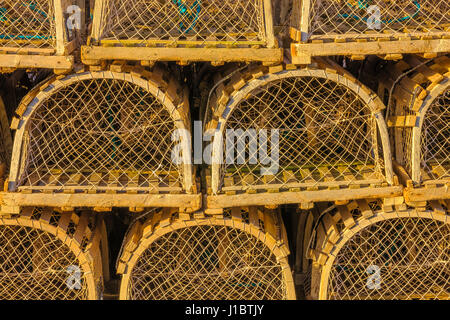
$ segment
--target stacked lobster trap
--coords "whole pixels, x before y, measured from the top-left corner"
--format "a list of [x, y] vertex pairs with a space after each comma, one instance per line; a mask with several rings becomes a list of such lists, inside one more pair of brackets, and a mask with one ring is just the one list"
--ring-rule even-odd
[[202, 213], [188, 214], [178, 213], [170, 208], [155, 212], [143, 221], [135, 221], [122, 247], [122, 253], [118, 261], [118, 272], [123, 274], [120, 295], [120, 299], [136, 300], [272, 300], [295, 299], [295, 289], [287, 257], [289, 253], [286, 235], [281, 216], [277, 211], [254, 207], [229, 209], [220, 215], [209, 216]]
[[[392, 128], [392, 136], [395, 148], [395, 156], [399, 170], [405, 172], [406, 183], [409, 188], [407, 197], [410, 202], [419, 202], [449, 198], [450, 194], [447, 190], [450, 179], [450, 159], [449, 92], [450, 60], [448, 56], [444, 56], [431, 60], [420, 59], [413, 56], [407, 56], [404, 61], [388, 66], [379, 87], [379, 93], [390, 100], [389, 124]], [[434, 189], [433, 194], [413, 189], [425, 187], [427, 191]]]
[[[235, 73], [217, 87], [215, 94], [211, 97], [207, 118], [206, 130], [213, 135], [212, 164], [207, 172], [208, 192], [212, 195], [208, 200], [208, 207], [255, 205], [271, 205], [293, 203], [310, 203], [321, 201], [347, 200], [374, 196], [378, 194], [382, 197], [401, 195], [401, 189], [393, 172], [386, 124], [382, 115], [384, 105], [375, 94], [337, 66], [333, 70], [329, 61], [323, 61], [320, 68], [295, 69], [287, 70], [282, 66], [268, 68], [258, 67]], [[260, 154], [251, 146], [259, 141]], [[229, 160], [229, 154], [236, 156]]]
[[[189, 108], [187, 92], [158, 65], [151, 71], [124, 65], [112, 65], [109, 71], [88, 71], [52, 78], [39, 86], [24, 99], [18, 109], [19, 117], [14, 119], [12, 126], [16, 131], [8, 188], [9, 192], [17, 192], [28, 195], [21, 198], [10, 199], [16, 206], [52, 204], [56, 207], [122, 207], [141, 208], [155, 206], [198, 207], [198, 196], [194, 195], [196, 187], [193, 176], [189, 136], [190, 129]], [[178, 150], [178, 160], [172, 156], [173, 150]], [[73, 194], [67, 203], [66, 194]], [[178, 141], [172, 138], [177, 135]]]
[[[0, 177], [6, 191], [0, 193], [0, 299], [102, 299], [103, 283], [109, 279], [108, 242], [103, 212], [125, 207], [136, 216], [117, 209], [115, 217], [129, 227], [117, 258], [116, 271], [121, 277], [120, 298], [134, 300], [187, 299], [296, 299], [295, 284], [302, 282], [310, 299], [450, 299], [450, 259], [449, 195], [450, 163], [449, 92], [450, 58], [440, 53], [449, 51], [449, 4], [441, 0], [381, 1], [317, 0], [72, 0], [0, 0], [0, 70], [49, 68], [55, 73], [29, 91], [13, 114], [10, 128], [16, 131], [12, 141], [7, 112], [0, 99]], [[334, 60], [315, 56], [348, 56], [360, 60], [371, 54], [399, 63], [384, 62], [377, 94]], [[200, 151], [208, 164], [196, 173], [193, 156], [191, 107], [204, 118], [202, 142], [209, 138], [210, 144]], [[79, 35], [69, 30], [69, 5], [80, 5], [83, 15], [80, 28], [90, 34], [85, 46], [79, 47]], [[286, 26], [292, 26], [292, 57], [284, 51]], [[294, 272], [303, 274], [295, 282], [288, 258], [292, 249], [297, 252]], [[281, 211], [290, 215], [292, 207], [301, 217], [289, 217], [286, 230]], [[297, 230], [296, 245], [289, 247], [288, 231]], [[82, 65], [74, 65], [73, 53], [80, 49]], [[24, 70], [24, 77], [34, 77]]]
[[105, 239], [102, 235], [102, 221], [100, 217], [96, 217], [88, 212], [56, 212], [52, 208], [26, 207], [18, 215], [2, 216], [0, 220], [0, 296], [2, 300], [95, 300], [101, 297], [103, 286], [103, 273], [101, 246]]
[[209, 0], [204, 1], [194, 0], [160, 0], [154, 1], [134, 0], [130, 1], [108, 0], [95, 0], [95, 6], [90, 45], [83, 47], [82, 56], [84, 62], [88, 64], [97, 64], [99, 60], [138, 60], [146, 62], [153, 61], [176, 61], [184, 64], [194, 61], [212, 61], [218, 63], [233, 61], [258, 61], [273, 62], [282, 61], [283, 57], [274, 34], [271, 0], [227, 0], [223, 1]]
[[408, 0], [404, 1], [378, 0], [339, 0], [298, 0], [297, 7], [298, 17], [293, 25], [291, 33], [293, 40], [300, 43], [292, 46], [294, 59], [300, 64], [308, 64], [312, 56], [320, 56], [343, 55], [350, 56], [354, 59], [363, 59], [367, 55], [381, 55], [387, 60], [401, 59], [401, 55], [407, 53], [418, 53], [428, 56], [434, 56], [438, 53], [449, 51], [450, 4], [444, 0]]
[[450, 249], [449, 201], [432, 201], [425, 208], [411, 209], [404, 205], [396, 207], [383, 207], [381, 201], [353, 201], [346, 205], [332, 206], [321, 218], [316, 228], [310, 252], [312, 262], [309, 284], [306, 289], [309, 298], [339, 300], [381, 300], [450, 299]]
[[75, 30], [68, 30], [66, 20], [68, 16], [66, 10], [70, 5], [79, 2], [74, 0], [2, 0], [0, 4], [0, 67], [7, 72], [19, 68], [48, 68], [57, 71], [71, 70], [74, 62], [73, 56], [69, 56], [76, 47]]

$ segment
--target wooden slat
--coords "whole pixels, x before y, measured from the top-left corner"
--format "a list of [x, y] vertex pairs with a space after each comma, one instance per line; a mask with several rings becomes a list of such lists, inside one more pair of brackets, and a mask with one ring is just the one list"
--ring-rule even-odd
[[73, 236], [73, 241], [75, 241], [77, 246], [80, 247], [82, 243], [84, 237], [89, 223], [90, 217], [89, 213], [85, 212], [83, 212], [80, 217], [76, 230]]
[[[332, 183], [336, 182], [336, 178], [334, 177], [330, 171], [331, 171], [331, 169], [327, 167], [319, 167], [318, 170], [323, 178], [325, 182], [329, 182]], [[339, 189], [339, 185], [337, 184], [330, 184], [329, 189], [332, 190]]]
[[61, 172], [59, 173], [50, 173], [48, 180], [48, 181], [45, 187], [49, 188], [47, 189], [43, 187], [41, 188], [37, 187], [36, 189], [43, 190], [44, 193], [51, 193], [55, 188], [56, 190], [56, 185], [60, 182], [62, 173]]
[[82, 46], [82, 61], [87, 64], [91, 61], [106, 60], [111, 60], [148, 61], [150, 56], [155, 61], [188, 61], [192, 62], [207, 61], [239, 62], [244, 61], [279, 62], [283, 61], [283, 49], [271, 49], [263, 48], [259, 49], [247, 48], [171, 48], [131, 47], [104, 47]]
[[[355, 42], [348, 42], [340, 43], [336, 42], [308, 43], [294, 44], [292, 47], [292, 60], [294, 64], [304, 65], [311, 63], [311, 57], [316, 56], [327, 56], [342, 55], [346, 56], [352, 53], [359, 53], [351, 55], [354, 57], [359, 56], [363, 57], [367, 55], [405, 54], [424, 53], [424, 52], [433, 53], [446, 52], [450, 51], [450, 39], [439, 39], [427, 40], [408, 40], [386, 41], [369, 41], [363, 42], [359, 40]], [[342, 37], [349, 37], [349, 35], [342, 35]], [[392, 37], [389, 33], [386, 37]]]
[[[69, 180], [65, 183], [65, 186], [78, 186], [80, 183], [80, 181], [83, 176], [82, 174], [78, 173], [74, 173], [69, 176]], [[64, 192], [67, 193], [73, 193], [74, 191], [74, 189], [68, 189], [70, 190], [65, 189]]]
[[374, 214], [372, 210], [368, 204], [366, 200], [362, 199], [358, 199], [360, 200], [356, 200], [356, 202], [358, 206], [361, 211], [362, 215], [367, 219], [373, 216]]
[[312, 186], [308, 187], [307, 190], [310, 191], [318, 190], [318, 187], [314, 185], [317, 183], [312, 177], [312, 173], [309, 169], [305, 168], [302, 169], [299, 169], [299, 172], [302, 177], [303, 181], [304, 181], [308, 184], [312, 184]]
[[163, 190], [164, 189], [159, 186], [160, 182], [160, 180], [158, 176], [154, 175], [149, 175], [148, 179], [149, 187], [148, 189], [149, 193], [154, 194], [158, 193], [158, 192]]
[[240, 207], [233, 207], [231, 210], [232, 220], [237, 222], [241, 222], [242, 220], [242, 216]]
[[247, 193], [252, 194], [252, 193], [256, 193], [256, 190], [251, 186], [254, 186], [255, 182], [254, 175], [250, 173], [251, 174], [245, 174], [242, 180], [242, 183], [245, 188]]
[[106, 193], [116, 193], [116, 189], [114, 188], [118, 188], [119, 178], [121, 174], [122, 173], [116, 172], [110, 172], [109, 175], [107, 184], [108, 188], [113, 188], [106, 191]]
[[40, 219], [41, 220], [47, 223], [50, 223], [50, 220], [53, 214], [53, 209], [49, 207], [44, 207], [42, 210], [41, 216]]
[[446, 211], [439, 202], [440, 201], [435, 200], [431, 200], [433, 201], [430, 201], [431, 206], [433, 209], [434, 213], [441, 215], [445, 215], [446, 213]]
[[0, 57], [0, 68], [28, 69], [37, 68], [41, 68], [68, 71], [72, 69], [74, 64], [74, 58], [70, 56], [48, 56], [32, 55], [10, 54], [2, 54]]
[[252, 206], [253, 207], [249, 207], [249, 218], [250, 224], [254, 226], [255, 228], [260, 229], [258, 213], [258, 211], [256, 207]]

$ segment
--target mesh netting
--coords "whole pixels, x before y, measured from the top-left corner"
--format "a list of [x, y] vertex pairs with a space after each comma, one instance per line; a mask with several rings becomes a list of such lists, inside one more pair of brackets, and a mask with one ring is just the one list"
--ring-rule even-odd
[[[222, 181], [233, 179], [233, 184], [253, 185], [276, 184], [283, 188], [296, 187], [308, 187], [336, 185], [348, 186], [353, 183], [370, 184], [383, 182], [383, 161], [379, 154], [382, 145], [378, 141], [376, 120], [366, 103], [348, 87], [327, 79], [312, 77], [291, 77], [274, 81], [254, 90], [234, 108], [226, 124], [226, 130], [235, 129], [236, 140], [225, 139], [235, 144], [228, 143], [235, 151], [234, 163], [225, 162], [222, 169]], [[267, 129], [268, 145], [266, 154], [250, 154], [249, 139], [236, 130], [255, 129], [257, 134], [262, 129]], [[272, 134], [274, 129], [278, 129], [279, 163], [280, 168], [275, 175], [261, 175], [261, 167], [270, 167], [272, 152]], [[245, 140], [246, 148], [240, 151], [238, 140]], [[230, 153], [226, 144], [224, 148], [224, 160]], [[254, 161], [259, 156], [259, 165]], [[227, 188], [226, 182], [223, 191]]]
[[76, 186], [76, 189], [114, 190], [161, 191], [181, 191], [182, 169], [171, 161], [171, 153], [177, 141], [172, 142], [171, 136], [175, 128], [175, 123], [165, 106], [149, 92], [132, 83], [115, 79], [97, 78], [74, 82], [60, 89], [47, 97], [31, 116], [25, 136], [25, 163], [21, 172], [19, 184], [20, 188], [45, 189], [59, 190]]
[[16, 225], [0, 225], [0, 299], [4, 300], [84, 300], [88, 298], [88, 291], [85, 276], [82, 272], [80, 282], [76, 286], [68, 286], [73, 271], [68, 267], [74, 266], [74, 270], [81, 269], [79, 260], [69, 248], [53, 235], [42, 230]]
[[204, 300], [249, 300], [286, 299], [287, 293], [282, 269], [275, 256], [267, 246], [255, 237], [238, 229], [226, 226], [210, 225], [204, 225], [180, 229], [166, 234], [159, 238], [150, 245], [139, 258], [131, 273], [128, 288], [128, 299], [139, 300], [157, 299]]
[[55, 25], [53, 0], [4, 0], [0, 2], [0, 45], [7, 47], [29, 47], [42, 48], [46, 47], [55, 48]]
[[168, 44], [184, 40], [197, 41], [200, 45], [213, 41], [225, 44], [233, 44], [247, 42], [251, 44], [264, 44], [266, 40], [265, 33], [263, 0], [226, 0], [222, 1], [206, 0], [158, 0], [154, 1], [136, 0], [125, 1], [111, 0], [105, 0], [101, 24], [100, 40], [135, 40], [144, 42], [148, 41], [163, 44]]
[[444, 93], [437, 98], [429, 108], [425, 115], [422, 133], [421, 151], [422, 155], [421, 165], [422, 169], [422, 180], [445, 179], [450, 179], [450, 113], [449, 109], [450, 103], [450, 91], [448, 88]]
[[450, 6], [448, 1], [444, 0], [402, 0], [398, 1], [388, 0], [345, 0], [341, 1], [331, 0], [311, 0], [310, 22], [309, 31], [313, 38], [320, 38], [344, 35], [351, 38], [368, 37], [374, 33], [380, 36], [391, 33], [407, 33], [423, 35], [426, 34], [444, 34], [450, 22]]
[[348, 241], [338, 253], [331, 269], [328, 288], [328, 299], [450, 299], [450, 226], [439, 221], [430, 219], [405, 217], [381, 221], [367, 227], [356, 234]]

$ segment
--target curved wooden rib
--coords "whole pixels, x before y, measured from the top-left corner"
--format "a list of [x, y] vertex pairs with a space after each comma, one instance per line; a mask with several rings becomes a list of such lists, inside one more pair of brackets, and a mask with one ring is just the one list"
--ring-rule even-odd
[[109, 71], [83, 71], [65, 76], [59, 76], [53, 77], [32, 90], [22, 101], [17, 110], [18, 118], [13, 119], [12, 128], [17, 130], [15, 137], [10, 174], [9, 191], [16, 191], [19, 177], [24, 166], [23, 162], [27, 154], [26, 137], [31, 118], [38, 108], [44, 107], [46, 100], [54, 94], [71, 85], [87, 80], [100, 80], [104, 79], [117, 80], [132, 84], [151, 94], [167, 111], [173, 120], [176, 129], [180, 129], [182, 136], [181, 146], [183, 153], [183, 162], [182, 166], [185, 191], [189, 193], [193, 192], [193, 185], [192, 166], [190, 156], [191, 152], [190, 139], [190, 120], [187, 88], [182, 88], [174, 78], [169, 75], [159, 66], [155, 66], [151, 72], [141, 67], [133, 67], [125, 65], [116, 65], [112, 64]]

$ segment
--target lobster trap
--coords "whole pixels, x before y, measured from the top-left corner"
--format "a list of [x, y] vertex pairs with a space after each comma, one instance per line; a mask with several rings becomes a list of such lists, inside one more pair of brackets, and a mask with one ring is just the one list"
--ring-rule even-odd
[[8, 72], [17, 68], [48, 68], [58, 70], [71, 70], [74, 60], [68, 55], [75, 49], [75, 30], [68, 30], [65, 19], [69, 16], [65, 11], [68, 6], [75, 1], [63, 0], [4, 0], [0, 2], [0, 67]]
[[[232, 195], [247, 193], [247, 196], [233, 197], [233, 204], [255, 198], [267, 205], [291, 203], [342, 200], [346, 197], [364, 197], [365, 192], [373, 193], [384, 192], [396, 184], [391, 166], [390, 149], [386, 125], [382, 116], [383, 103], [373, 93], [347, 74], [340, 74], [338, 70], [312, 69], [285, 70], [281, 66], [271, 69], [261, 67], [231, 76], [230, 81], [222, 83], [211, 98], [208, 110], [207, 130], [213, 134], [212, 164], [207, 175], [210, 193]], [[224, 197], [224, 205], [231, 202]], [[281, 197], [278, 192], [289, 192]]]
[[[125, 206], [123, 201], [136, 201], [136, 207], [150, 206], [148, 194], [166, 194], [168, 197], [154, 197], [161, 200], [170, 198], [170, 194], [194, 193], [192, 166], [190, 159], [190, 126], [187, 93], [173, 78], [168, 76], [161, 68], [155, 67], [152, 72], [140, 68], [112, 65], [111, 69], [117, 71], [83, 72], [49, 80], [24, 99], [18, 109], [22, 117], [13, 121], [13, 127], [17, 129], [10, 176], [9, 190], [25, 193], [78, 194], [102, 194], [114, 202], [104, 207]], [[87, 203], [77, 203], [75, 195], [67, 206], [98, 206], [99, 197], [80, 197], [80, 202], [84, 199]], [[173, 150], [180, 152], [172, 159]], [[50, 197], [48, 201], [56, 201], [57, 197]], [[178, 133], [179, 140], [171, 139]], [[183, 206], [184, 200], [179, 199], [179, 205]], [[159, 206], [164, 203], [154, 203]]]
[[79, 213], [69, 212], [60, 213], [48, 208], [39, 208], [25, 207], [20, 215], [4, 216], [0, 219], [0, 295], [2, 300], [94, 300], [99, 299], [102, 292], [103, 283], [102, 276], [102, 260], [100, 250], [101, 237], [97, 227], [99, 222], [86, 212]]
[[223, 1], [209, 0], [159, 0], [155, 1], [135, 0], [130, 1], [108, 0], [96, 0], [95, 4], [94, 17], [91, 38], [91, 46], [83, 47], [82, 60], [89, 64], [99, 60], [112, 60], [116, 59], [149, 61], [178, 61], [184, 63], [192, 61], [212, 61], [216, 62], [241, 61], [283, 61], [282, 50], [278, 49], [274, 33], [271, 0], [227, 0]]
[[237, 208], [226, 212], [222, 215], [208, 216], [202, 213], [188, 214], [177, 213], [169, 208], [155, 213], [142, 223], [137, 221], [130, 230], [122, 249], [122, 254], [118, 263], [118, 273], [123, 274], [120, 295], [120, 299], [141, 300], [243, 300], [296, 299], [292, 276], [287, 258], [289, 251], [285, 232], [280, 215], [277, 212], [254, 208]]
[[301, 11], [301, 16], [297, 18], [291, 33], [292, 38], [296, 41], [306, 43], [293, 46], [293, 52], [300, 63], [304, 63], [312, 56], [346, 55], [358, 59], [371, 54], [383, 55], [386, 59], [401, 59], [401, 54], [410, 53], [419, 53], [429, 55], [434, 55], [439, 52], [449, 52], [450, 45], [448, 38], [450, 30], [450, 6], [447, 0], [404, 0], [400, 1], [384, 0], [345, 0], [341, 1], [331, 0], [299, 0], [297, 5]]
[[450, 300], [450, 226], [448, 222], [449, 208], [450, 203], [434, 201], [425, 208], [419, 210], [398, 207], [392, 210], [382, 210], [380, 202], [352, 202], [346, 206], [338, 206], [324, 217], [316, 230], [316, 245], [311, 254], [314, 262], [311, 288], [315, 288], [311, 293], [312, 298], [335, 300], [414, 300], [421, 299], [430, 300], [441, 299]]
[[0, 185], [4, 185], [5, 174], [9, 165], [10, 161], [10, 157], [12, 152], [12, 141], [11, 132], [9, 126], [9, 122], [5, 105], [2, 98], [0, 96]]
[[[392, 92], [390, 99], [390, 117], [388, 123], [392, 128], [397, 162], [403, 167], [411, 179], [411, 187], [415, 186], [438, 187], [450, 183], [450, 142], [449, 138], [450, 128], [449, 124], [450, 114], [448, 109], [450, 102], [449, 80], [450, 76], [450, 60], [447, 55], [430, 61], [409, 56], [405, 60], [389, 67], [379, 88], [379, 94], [388, 98], [388, 94]], [[440, 198], [448, 198], [448, 193], [444, 192]]]

